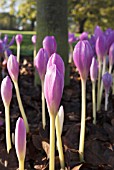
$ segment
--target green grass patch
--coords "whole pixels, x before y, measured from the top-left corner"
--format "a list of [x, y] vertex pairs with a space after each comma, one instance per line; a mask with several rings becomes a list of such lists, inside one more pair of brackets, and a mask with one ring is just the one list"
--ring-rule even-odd
[[[23, 40], [21, 46], [21, 56], [32, 56], [33, 54], [33, 45], [31, 39], [32, 35], [36, 34], [36, 32], [34, 31], [19, 31], [5, 30], [0, 30], [1, 35], [1, 39], [3, 38], [6, 33], [8, 36], [8, 41], [11, 42], [9, 41], [13, 38], [12, 37], [17, 35], [18, 34], [22, 34], [23, 36]], [[11, 49], [13, 54], [16, 55], [16, 49], [17, 51], [16, 42], [14, 42], [14, 45], [9, 48]]]

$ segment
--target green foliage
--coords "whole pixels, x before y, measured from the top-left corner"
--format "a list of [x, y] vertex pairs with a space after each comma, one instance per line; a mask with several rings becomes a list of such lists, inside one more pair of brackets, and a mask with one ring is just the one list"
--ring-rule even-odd
[[105, 29], [108, 27], [114, 28], [113, 18], [114, 4], [114, 0], [109, 1], [109, 0], [75, 0], [68, 0], [68, 16], [71, 17], [73, 22], [77, 23], [77, 25], [79, 32], [86, 31], [91, 32], [89, 33], [93, 32], [94, 27], [97, 25], [101, 26], [104, 30]]

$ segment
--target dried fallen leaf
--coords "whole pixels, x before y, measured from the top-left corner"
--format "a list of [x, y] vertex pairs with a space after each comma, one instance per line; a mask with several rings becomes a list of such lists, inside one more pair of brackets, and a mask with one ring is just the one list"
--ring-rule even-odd
[[48, 160], [50, 156], [50, 144], [44, 141], [42, 141], [42, 146], [45, 152], [46, 152], [47, 158]]

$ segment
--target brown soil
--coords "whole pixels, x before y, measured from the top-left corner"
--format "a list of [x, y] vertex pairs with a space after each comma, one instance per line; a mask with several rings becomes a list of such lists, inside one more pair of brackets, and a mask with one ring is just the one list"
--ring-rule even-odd
[[[81, 84], [80, 80], [79, 75], [75, 70], [76, 70], [73, 64], [70, 65], [71, 70], [70, 77], [70, 85], [64, 88], [63, 96], [60, 104], [64, 106], [65, 116], [62, 138], [65, 158], [66, 169], [68, 170], [72, 169], [73, 170], [114, 170], [114, 112], [113, 114], [114, 106], [114, 97], [110, 91], [108, 111], [104, 111], [104, 93], [102, 102], [101, 111], [97, 113], [97, 124], [93, 126], [92, 119], [92, 105], [91, 82], [88, 77], [87, 84], [87, 109], [86, 124], [85, 147], [85, 162], [80, 162], [79, 159], [78, 149], [79, 141], [80, 125], [81, 103]], [[19, 84], [21, 96], [30, 127], [30, 133], [27, 137], [27, 147], [25, 165], [25, 169], [29, 170], [33, 170], [35, 169], [40, 170], [49, 169], [49, 117], [48, 112], [46, 107], [47, 126], [45, 130], [42, 129], [41, 116], [41, 86], [34, 87], [34, 78], [32, 62], [29, 57], [25, 57], [22, 61], [20, 68]], [[0, 128], [0, 170], [16, 170], [18, 167], [18, 162], [15, 151], [15, 148], [13, 144], [9, 154], [8, 155], [6, 151], [5, 132], [5, 122]], [[14, 88], [13, 89], [13, 96], [11, 104], [11, 133], [13, 134], [15, 131], [15, 127], [16, 121], [20, 114]], [[60, 170], [59, 159], [57, 150], [56, 149], [55, 163], [56, 167], [55, 170]], [[4, 107], [1, 98], [0, 99], [1, 103], [0, 110], [2, 113], [0, 116], [0, 120], [4, 121]]]

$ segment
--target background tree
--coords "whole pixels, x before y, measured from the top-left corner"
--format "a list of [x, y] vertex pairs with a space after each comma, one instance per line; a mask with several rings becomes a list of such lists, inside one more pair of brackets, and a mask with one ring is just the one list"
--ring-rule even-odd
[[33, 30], [34, 30], [36, 18], [36, 11], [37, 13], [36, 8], [36, 0], [30, 0], [32, 1], [28, 0], [23, 0], [22, 3], [21, 2], [18, 8], [17, 18], [18, 17], [19, 17], [21, 21], [21, 23], [24, 27], [24, 23], [25, 24], [28, 22], [32, 23], [29, 25], [31, 25], [30, 29]]
[[66, 72], [65, 78], [66, 76], [66, 83], [68, 83], [67, 81], [69, 80], [68, 77], [69, 72], [68, 69], [68, 33], [67, 16], [67, 0], [59, 0], [55, 1], [51, 0], [37, 0], [37, 38], [37, 45], [38, 49], [42, 47], [42, 42], [45, 36], [50, 35], [51, 35], [55, 36], [57, 43], [57, 53], [59, 53], [63, 59], [65, 64]]
[[[114, 0], [111, 1], [107, 0], [85, 0], [68, 0], [68, 6], [69, 18], [72, 18], [72, 23], [76, 23], [75, 28], [77, 31], [78, 32], [83, 32], [84, 30], [89, 32], [93, 32], [94, 27], [97, 25], [101, 26], [104, 30], [105, 29], [108, 27], [114, 28], [114, 23], [112, 23], [114, 16], [113, 12], [114, 8]], [[71, 22], [68, 23], [71, 24]]]

